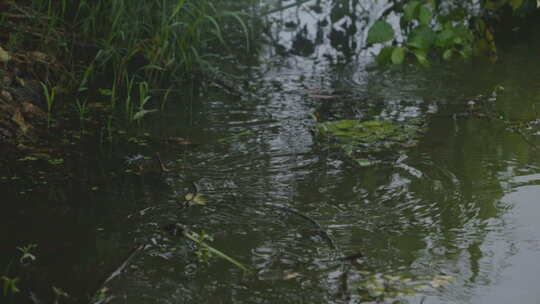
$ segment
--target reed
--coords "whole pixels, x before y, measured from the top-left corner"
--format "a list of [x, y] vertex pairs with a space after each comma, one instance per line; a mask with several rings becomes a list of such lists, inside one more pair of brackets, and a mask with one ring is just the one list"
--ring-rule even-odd
[[47, 128], [50, 129], [51, 124], [53, 107], [55, 103], [56, 99], [56, 95], [57, 87], [55, 86], [51, 88], [46, 84], [42, 82], [41, 81], [41, 85], [43, 89], [43, 94], [45, 98], [47, 106]]

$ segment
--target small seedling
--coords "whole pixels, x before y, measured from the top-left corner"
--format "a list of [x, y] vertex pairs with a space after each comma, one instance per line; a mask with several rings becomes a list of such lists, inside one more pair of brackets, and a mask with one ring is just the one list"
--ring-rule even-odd
[[9, 294], [15, 294], [19, 292], [21, 292], [20, 291], [17, 286], [17, 282], [21, 279], [17, 278], [10, 278], [6, 276], [2, 276], [0, 279], [4, 281], [3, 288], [3, 295], [6, 296]]
[[41, 82], [41, 83], [43, 90], [44, 95], [47, 103], [47, 127], [50, 128], [51, 119], [52, 115], [52, 109], [55, 102], [57, 87], [52, 87], [49, 91], [49, 88], [45, 83]]
[[37, 248], [37, 245], [35, 244], [30, 244], [25, 246], [19, 247], [16, 248], [21, 252], [21, 256], [19, 260], [20, 264], [24, 265], [36, 260], [36, 256], [30, 252], [32, 249]]
[[69, 294], [61, 289], [54, 286], [52, 288], [55, 295], [55, 297], [54, 304], [58, 304], [60, 298], [69, 298]]

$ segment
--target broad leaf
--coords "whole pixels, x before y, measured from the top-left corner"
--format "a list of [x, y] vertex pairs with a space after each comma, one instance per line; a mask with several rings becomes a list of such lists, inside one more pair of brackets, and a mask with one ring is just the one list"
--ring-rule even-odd
[[416, 50], [413, 52], [416, 57], [419, 64], [425, 67], [429, 67], [430, 65], [430, 64], [427, 58], [427, 53], [423, 50]]
[[453, 50], [452, 49], [448, 49], [446, 50], [445, 50], [442, 56], [444, 60], [450, 60], [452, 56], [453, 52]]
[[432, 12], [427, 7], [423, 6], [422, 5], [419, 9], [419, 20], [422, 25], [428, 25], [431, 23], [432, 17]]
[[0, 48], [0, 62], [8, 62], [11, 58], [10, 54], [1, 47]]
[[474, 36], [470, 29], [468, 29], [468, 27], [462, 24], [459, 24], [455, 26], [454, 31], [457, 36], [462, 37], [463, 40], [467, 42], [470, 42], [474, 40]]
[[377, 62], [380, 64], [386, 64], [390, 62], [391, 60], [392, 54], [394, 50], [397, 47], [391, 46], [385, 46], [380, 52], [376, 58]]
[[443, 47], [451, 45], [452, 40], [455, 36], [453, 29], [449, 28], [447, 28], [440, 32], [437, 36], [436, 45], [439, 47]]
[[435, 42], [436, 36], [435, 32], [427, 26], [419, 26], [410, 34], [410, 38], [407, 44], [412, 47], [418, 49], [424, 50], [428, 50]]
[[418, 7], [420, 6], [421, 2], [419, 1], [409, 1], [404, 8], [404, 16], [403, 16], [406, 21], [411, 21], [416, 18], [417, 18], [418, 14]]
[[510, 3], [511, 6], [513, 10], [515, 10], [521, 7], [523, 3], [523, 0], [511, 0]]
[[369, 29], [367, 40], [367, 44], [383, 43], [392, 40], [394, 37], [394, 31], [390, 24], [384, 21], [379, 20]]
[[405, 56], [405, 48], [401, 47], [396, 47], [393, 51], [391, 57], [392, 63], [395, 64], [401, 64], [404, 62]]

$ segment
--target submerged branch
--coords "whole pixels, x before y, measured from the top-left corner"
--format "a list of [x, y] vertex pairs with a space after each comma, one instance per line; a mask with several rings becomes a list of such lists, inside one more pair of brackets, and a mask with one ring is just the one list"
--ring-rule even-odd
[[147, 247], [143, 244], [138, 244], [133, 248], [115, 269], [100, 283], [95, 290], [94, 294], [94, 298], [91, 303], [96, 304], [100, 304], [107, 303], [112, 300], [115, 296], [105, 296], [105, 294], [100, 294], [106, 290], [106, 285], [112, 280], [116, 277], [120, 275], [131, 262], [138, 253]]
[[270, 207], [276, 208], [295, 215], [304, 219], [308, 221], [314, 225], [317, 229], [319, 233], [327, 242], [329, 246], [332, 250], [337, 251], [338, 249], [333, 239], [325, 229], [315, 220], [307, 215], [304, 214], [296, 210], [286, 206], [268, 203], [266, 205]]
[[540, 151], [540, 148], [525, 135], [519, 128], [515, 127], [511, 129], [513, 130], [513, 131], [520, 135], [525, 142], [526, 143], [532, 148], [537, 151]]
[[131, 261], [139, 252], [145, 248], [145, 245], [140, 244], [133, 248], [132, 250], [119, 266], [106, 278], [102, 285], [103, 286], [122, 273], [124, 269], [128, 266]]

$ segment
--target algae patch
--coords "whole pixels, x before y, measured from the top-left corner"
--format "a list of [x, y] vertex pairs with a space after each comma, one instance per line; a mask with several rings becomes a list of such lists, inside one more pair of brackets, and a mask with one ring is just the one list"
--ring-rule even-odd
[[367, 121], [349, 120], [340, 120], [336, 121], [322, 122], [316, 125], [317, 134], [323, 138], [323, 143], [327, 144], [331, 147], [336, 147], [343, 151], [348, 156], [355, 160], [359, 165], [364, 166], [370, 165], [378, 160], [374, 153], [395, 151], [395, 148], [408, 148], [416, 145], [420, 134], [422, 133], [424, 129], [420, 120], [410, 120], [404, 123], [398, 123], [387, 120], [371, 120]]

